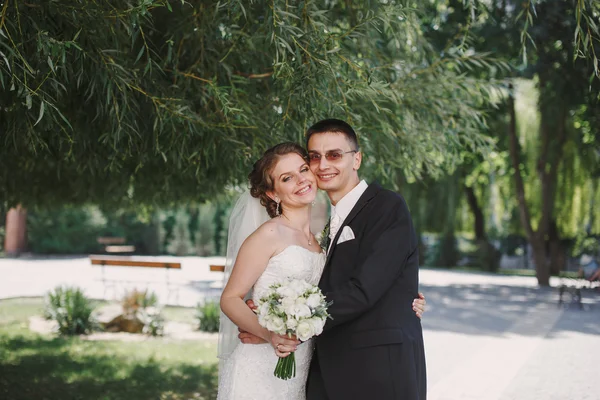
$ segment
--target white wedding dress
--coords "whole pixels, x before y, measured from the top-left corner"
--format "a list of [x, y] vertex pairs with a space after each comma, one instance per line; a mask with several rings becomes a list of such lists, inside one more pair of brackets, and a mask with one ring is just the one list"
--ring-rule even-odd
[[[283, 380], [274, 376], [274, 370], [278, 360], [273, 348], [270, 344], [238, 344], [232, 353], [225, 361], [219, 375], [218, 400], [305, 400], [305, 386], [314, 345], [312, 339], [299, 345], [295, 353], [296, 365], [296, 376], [288, 380]], [[253, 287], [253, 301], [259, 299], [272, 284], [290, 279], [302, 279], [315, 286], [319, 282], [325, 262], [325, 253], [317, 253], [297, 245], [292, 245], [285, 248], [282, 252], [271, 258], [265, 270]]]

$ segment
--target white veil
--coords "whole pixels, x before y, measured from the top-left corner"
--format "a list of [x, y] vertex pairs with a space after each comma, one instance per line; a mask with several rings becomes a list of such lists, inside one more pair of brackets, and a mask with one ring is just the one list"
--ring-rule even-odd
[[[233, 269], [238, 252], [244, 240], [260, 226], [270, 218], [265, 208], [261, 205], [259, 199], [253, 198], [247, 190], [240, 197], [234, 206], [230, 215], [226, 258], [223, 282], [223, 288], [225, 287]], [[221, 361], [226, 360], [234, 349], [238, 342], [238, 328], [221, 310], [220, 319], [218, 350], [218, 356]]]

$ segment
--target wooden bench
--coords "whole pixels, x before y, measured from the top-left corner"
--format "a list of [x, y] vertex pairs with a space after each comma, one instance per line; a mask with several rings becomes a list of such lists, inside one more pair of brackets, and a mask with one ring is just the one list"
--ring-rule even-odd
[[133, 253], [135, 250], [135, 246], [131, 245], [126, 245], [126, 238], [122, 237], [97, 237], [97, 243], [104, 246], [104, 251], [108, 253]]
[[209, 267], [211, 272], [224, 272], [225, 268], [225, 266], [224, 265], [212, 264]]
[[[224, 272], [225, 269], [225, 265], [219, 264], [210, 264], [209, 267], [211, 272]], [[210, 285], [211, 289], [217, 289], [222, 290], [223, 288], [223, 283], [224, 283], [221, 279], [220, 281], [216, 281], [214, 282]]]
[[177, 262], [142, 260], [136, 257], [124, 256], [110, 256], [90, 255], [89, 258], [92, 265], [101, 266], [102, 270], [102, 280], [104, 287], [103, 298], [106, 294], [106, 292], [109, 287], [113, 287], [113, 292], [116, 296], [116, 282], [106, 280], [105, 267], [110, 266], [131, 267], [162, 268], [166, 269], [165, 282], [167, 286], [167, 302], [173, 292], [178, 303], [178, 287], [171, 285], [170, 278], [170, 270], [175, 269], [181, 269], [181, 263]]
[[582, 276], [578, 276], [568, 272], [561, 272], [559, 275], [559, 289], [558, 306], [563, 306], [569, 304], [562, 298], [567, 294], [570, 298], [570, 303], [576, 305], [579, 309], [583, 309], [583, 304], [582, 299], [585, 292], [593, 290], [600, 282], [596, 281], [590, 281]]

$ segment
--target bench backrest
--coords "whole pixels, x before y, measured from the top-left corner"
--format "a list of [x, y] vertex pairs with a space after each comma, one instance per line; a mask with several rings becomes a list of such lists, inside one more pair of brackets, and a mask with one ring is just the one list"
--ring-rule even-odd
[[91, 265], [110, 266], [137, 267], [159, 268], [172, 269], [181, 269], [181, 263], [174, 262], [156, 261], [137, 260], [126, 257], [112, 257], [90, 256]]

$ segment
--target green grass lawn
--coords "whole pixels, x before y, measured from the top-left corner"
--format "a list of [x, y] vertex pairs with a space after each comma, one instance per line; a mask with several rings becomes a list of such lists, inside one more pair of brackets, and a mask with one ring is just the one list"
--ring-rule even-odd
[[[177, 341], [164, 338], [148, 338], [142, 342], [87, 341], [77, 337], [66, 338], [34, 333], [28, 329], [28, 317], [41, 314], [43, 304], [41, 299], [15, 299], [0, 301], [0, 399], [13, 400], [37, 399], [41, 400], [68, 399], [118, 399], [137, 400], [162, 399], [166, 400], [193, 399], [215, 399], [217, 382], [216, 341]], [[183, 321], [194, 315], [194, 309], [166, 308], [165, 317]]]
[[197, 325], [196, 312], [196, 308], [182, 307], [168, 306], [163, 309], [163, 314], [165, 318], [169, 321], [184, 322], [194, 324], [195, 328]]

